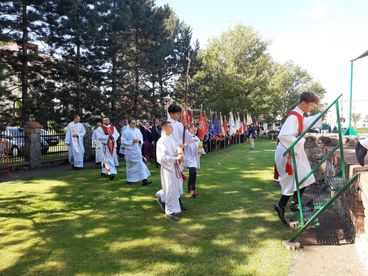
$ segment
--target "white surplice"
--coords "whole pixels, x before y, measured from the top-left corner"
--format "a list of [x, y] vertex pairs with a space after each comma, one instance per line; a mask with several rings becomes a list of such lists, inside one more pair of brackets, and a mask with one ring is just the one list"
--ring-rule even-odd
[[[286, 149], [296, 140], [299, 133], [299, 126], [297, 117], [294, 115], [290, 115], [282, 126], [278, 136], [279, 142], [276, 148], [275, 155], [275, 162], [279, 175], [279, 179], [282, 195], [290, 196], [297, 190], [294, 175], [294, 167], [293, 170], [293, 175], [288, 175], [285, 169], [287, 161], [287, 155], [283, 156]], [[302, 180], [311, 170], [309, 162], [304, 149], [305, 138], [302, 138], [294, 147], [296, 162], [297, 166], [298, 180]], [[307, 117], [304, 118], [304, 130], [317, 118], [319, 114]], [[299, 188], [301, 189], [314, 183], [315, 179], [312, 174]], [[298, 106], [292, 111], [295, 111], [303, 116], [303, 112]], [[323, 124], [320, 119], [313, 127], [319, 127]]]
[[[146, 165], [143, 161], [142, 152], [143, 138], [142, 134], [140, 130], [136, 128], [132, 128], [128, 127], [123, 132], [121, 141], [123, 146], [124, 144], [125, 152], [126, 167], [127, 181], [130, 182], [137, 182], [146, 179], [150, 176], [150, 171]], [[141, 143], [133, 143], [133, 139], [138, 139]]]
[[188, 168], [195, 168], [199, 169], [200, 167], [200, 156], [198, 152], [198, 151], [200, 140], [197, 136], [190, 133], [186, 133], [188, 134], [188, 138], [191, 137], [193, 141], [193, 143], [187, 144], [185, 146], [185, 155], [184, 166]]
[[359, 140], [359, 142], [364, 148], [368, 150], [368, 137], [364, 138], [366, 139]]
[[[108, 147], [109, 135], [105, 134], [103, 129], [102, 126], [97, 129], [97, 138], [100, 142], [102, 146], [102, 150], [103, 156], [101, 165], [102, 169], [102, 173], [108, 174], [109, 175], [113, 174], [116, 175], [117, 171], [116, 167], [119, 165], [116, 150], [117, 144], [116, 142], [120, 135], [114, 126], [113, 129], [113, 135], [112, 135], [114, 147], [112, 153], [110, 151]], [[106, 126], [106, 127], [110, 128], [110, 125]]]
[[103, 158], [103, 153], [102, 149], [103, 147], [101, 143], [98, 139], [97, 134], [97, 130], [96, 128], [93, 132], [92, 137], [92, 145], [95, 149], [95, 162], [97, 163], [101, 163]]
[[[180, 144], [183, 144], [183, 134], [184, 128], [182, 123], [174, 120], [170, 118], [168, 120], [171, 124], [173, 128], [173, 131], [171, 136], [173, 139], [174, 143], [176, 143], [176, 147], [178, 148]], [[184, 146], [188, 144], [189, 144], [193, 143], [193, 139], [188, 130], [186, 130], [185, 141]], [[184, 194], [183, 187], [183, 180], [184, 179], [180, 178], [178, 187], [180, 196]], [[180, 170], [182, 171], [184, 170], [184, 166], [180, 166]], [[162, 195], [162, 191], [161, 190], [156, 193]], [[185, 161], [185, 152], [184, 150], [184, 163]]]
[[[73, 164], [75, 168], [76, 167], [83, 168], [84, 151], [83, 139], [86, 132], [85, 128], [84, 127], [81, 123], [74, 123], [74, 121], [68, 124], [65, 137], [65, 143], [68, 147], [68, 157], [70, 164]], [[73, 137], [73, 135], [77, 135], [77, 137]]]
[[179, 169], [176, 164], [177, 161], [178, 151], [177, 143], [172, 135], [168, 136], [163, 134], [157, 143], [156, 152], [157, 162], [161, 165], [160, 170], [161, 181], [162, 189], [156, 193], [156, 197], [160, 198], [162, 202], [165, 202], [165, 212], [167, 215], [175, 213], [180, 213], [181, 211], [179, 200], [180, 196], [178, 185], [182, 185], [182, 180]]
[[129, 125], [126, 125], [121, 128], [120, 138], [121, 142], [119, 152], [121, 154], [125, 154], [125, 147], [122, 140], [123, 140], [123, 135], [124, 131], [128, 129], [129, 127]]

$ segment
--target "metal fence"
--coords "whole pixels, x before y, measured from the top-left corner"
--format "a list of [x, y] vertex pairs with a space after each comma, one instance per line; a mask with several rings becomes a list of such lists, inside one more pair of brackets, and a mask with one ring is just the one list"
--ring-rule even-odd
[[51, 160], [66, 159], [67, 157], [68, 148], [67, 147], [64, 140], [65, 138], [65, 132], [63, 131], [47, 130], [41, 129], [40, 135], [41, 143], [41, 144], [44, 143], [48, 145], [43, 148], [41, 146], [41, 160], [44, 161]]
[[26, 149], [27, 149], [26, 144], [27, 143], [26, 134], [22, 128], [14, 127], [9, 127], [0, 132], [0, 140], [3, 146], [2, 149], [2, 156], [0, 159], [0, 167], [2, 168], [10, 166], [10, 165], [19, 164], [19, 165], [28, 163]]

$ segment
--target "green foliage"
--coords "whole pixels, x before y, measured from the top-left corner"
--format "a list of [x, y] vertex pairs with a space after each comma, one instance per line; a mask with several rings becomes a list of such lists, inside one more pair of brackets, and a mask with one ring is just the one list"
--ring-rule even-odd
[[2, 258], [0, 264], [0, 274], [7, 275], [175, 275], [286, 275], [293, 255], [282, 245], [281, 240], [287, 239], [293, 231], [281, 224], [272, 208], [279, 195], [279, 188], [272, 185], [273, 155], [275, 143], [269, 140], [256, 140], [257, 150], [251, 150], [249, 144], [242, 144], [203, 156], [201, 168], [198, 172], [197, 185], [199, 195], [195, 200], [188, 196], [183, 199], [188, 210], [180, 215], [182, 219], [178, 224], [168, 221], [156, 203], [154, 195], [159, 187], [159, 171], [151, 165], [153, 185], [144, 187], [139, 183], [129, 187], [125, 183], [125, 166], [119, 167], [118, 177], [113, 181], [101, 178], [97, 167], [79, 171], [61, 172], [45, 177], [2, 183], [0, 223], [0, 254]]
[[356, 128], [356, 124], [362, 117], [363, 116], [359, 113], [352, 113], [352, 119], [354, 126], [355, 130]]
[[296, 105], [300, 93], [307, 90], [313, 91], [323, 97], [324, 91], [319, 82], [314, 82], [307, 72], [291, 62], [282, 65], [275, 62], [267, 52], [269, 42], [260, 37], [251, 27], [239, 25], [210, 41], [208, 48], [199, 54], [203, 65], [194, 78], [199, 94], [197, 105], [201, 104], [214, 110], [220, 110], [226, 113], [232, 110], [240, 112], [248, 111], [262, 120], [271, 121], [280, 116], [284, 115], [288, 110]]
[[[181, 78], [185, 71], [187, 53], [191, 50], [191, 32], [189, 27], [179, 20], [169, 6], [157, 7], [152, 0], [107, 0], [99, 1], [85, 0], [27, 1], [6, 1], [0, 4], [0, 25], [1, 35], [0, 40], [19, 44], [19, 50], [8, 51], [0, 47], [0, 52], [12, 81], [12, 85], [17, 87], [14, 92], [21, 102], [22, 117], [14, 118], [17, 125], [29, 119], [39, 120], [46, 128], [49, 122], [60, 128], [76, 113], [82, 115], [82, 120], [94, 123], [99, 120], [103, 114], [110, 116], [113, 122], [117, 123], [122, 115], [147, 116], [160, 116], [164, 115], [163, 98], [176, 87], [174, 81]], [[29, 48], [30, 43], [35, 43], [40, 46], [38, 51], [22, 51]], [[196, 55], [196, 51], [192, 51], [191, 56]]]

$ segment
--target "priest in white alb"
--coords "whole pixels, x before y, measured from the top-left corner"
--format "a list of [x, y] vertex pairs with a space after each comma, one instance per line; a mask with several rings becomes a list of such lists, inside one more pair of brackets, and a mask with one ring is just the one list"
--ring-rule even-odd
[[73, 169], [78, 170], [83, 168], [84, 154], [84, 150], [83, 139], [86, 132], [85, 128], [80, 122], [80, 116], [75, 114], [73, 122], [68, 123], [65, 138], [65, 143], [68, 148], [68, 158], [69, 162], [72, 166]]
[[120, 135], [115, 127], [110, 123], [110, 119], [108, 117], [104, 117], [102, 121], [102, 125], [97, 130], [97, 139], [101, 142], [103, 156], [101, 166], [102, 167], [101, 176], [108, 176], [112, 181], [117, 174], [117, 169], [115, 168], [119, 165], [117, 155], [117, 149], [116, 151], [117, 144], [117, 140]]
[[141, 131], [136, 127], [136, 120], [131, 118], [128, 122], [128, 127], [123, 131], [121, 141], [123, 146], [125, 150], [126, 170], [127, 178], [127, 184], [132, 184], [132, 182], [136, 182], [141, 181], [144, 186], [151, 184], [153, 183], [146, 179], [150, 176], [150, 172], [143, 160], [142, 152], [143, 138]]
[[160, 195], [156, 195], [158, 204], [159, 204], [168, 219], [175, 222], [180, 221], [176, 214], [181, 213], [182, 209], [179, 202], [180, 196], [178, 186], [182, 184], [182, 179], [181, 172], [178, 165], [183, 162], [183, 155], [178, 153], [178, 146], [172, 134], [173, 130], [172, 124], [167, 121], [162, 124], [162, 134], [160, 139], [158, 140], [156, 150], [157, 161], [160, 165], [160, 173], [162, 189], [160, 191]]
[[97, 133], [98, 128], [103, 124], [99, 122], [97, 125], [97, 128], [93, 131], [92, 138], [92, 145], [94, 149], [95, 147], [95, 163], [99, 165], [101, 164], [103, 156], [103, 151], [102, 153], [103, 148], [101, 142], [98, 140]]

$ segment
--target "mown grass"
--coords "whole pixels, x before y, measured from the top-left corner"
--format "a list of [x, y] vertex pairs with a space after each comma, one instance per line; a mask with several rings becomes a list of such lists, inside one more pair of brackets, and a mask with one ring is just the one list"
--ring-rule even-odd
[[204, 156], [198, 176], [199, 197], [195, 199], [186, 197], [184, 201], [188, 210], [181, 215], [182, 220], [177, 224], [166, 220], [155, 202], [154, 193], [160, 186], [158, 170], [151, 167], [153, 185], [145, 188], [139, 183], [132, 186], [126, 186], [124, 164], [119, 169], [118, 177], [114, 182], [100, 177], [98, 168], [80, 171], [56, 172], [53, 177], [22, 180], [0, 184], [0, 275], [24, 275], [31, 274], [54, 275], [246, 275], [286, 275], [292, 254], [282, 246], [281, 241], [290, 236], [291, 231], [280, 224], [272, 209], [273, 204], [277, 199], [279, 191], [272, 183], [273, 153], [275, 144], [267, 140], [259, 140], [256, 150], [250, 150], [249, 144], [236, 146]]

